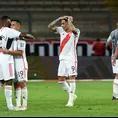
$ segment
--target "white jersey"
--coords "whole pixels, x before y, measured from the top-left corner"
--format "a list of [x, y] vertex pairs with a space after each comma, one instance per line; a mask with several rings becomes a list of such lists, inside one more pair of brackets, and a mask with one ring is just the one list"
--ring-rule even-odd
[[[13, 46], [12, 45], [14, 38], [19, 37], [19, 36], [21, 32], [15, 30], [7, 27], [2, 27], [0, 30], [0, 40], [1, 38], [0, 43], [0, 47], [4, 49], [13, 50]], [[3, 61], [4, 59], [4, 62], [13, 63], [14, 62], [13, 57], [12, 55], [8, 54], [3, 54], [1, 51], [0, 56], [0, 57]]]
[[65, 59], [66, 60], [78, 61], [77, 60], [76, 46], [79, 38], [80, 32], [79, 28], [78, 30], [77, 28], [77, 35], [76, 35], [72, 32], [65, 32], [65, 30], [61, 27], [57, 27], [57, 33], [61, 34], [60, 35], [60, 49], [59, 60]]
[[19, 65], [19, 68], [21, 64], [22, 65], [25, 67], [23, 68], [27, 70], [28, 69], [28, 65], [27, 62], [25, 49], [26, 47], [26, 42], [23, 40], [17, 40], [17, 38], [14, 42], [14, 50], [22, 50], [23, 51], [23, 55], [21, 56], [14, 56], [14, 58], [15, 66], [18, 67]]

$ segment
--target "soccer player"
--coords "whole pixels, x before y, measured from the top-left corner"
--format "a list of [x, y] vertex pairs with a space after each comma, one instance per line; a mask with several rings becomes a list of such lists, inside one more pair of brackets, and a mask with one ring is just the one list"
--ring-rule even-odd
[[[1, 20], [2, 29], [1, 27], [0, 32], [0, 52], [1, 50], [0, 55], [0, 80], [4, 80], [5, 84], [5, 86], [4, 90], [7, 106], [8, 110], [15, 110], [15, 108], [12, 103], [12, 81], [15, 77], [14, 72], [14, 62], [13, 57], [10, 53], [9, 55], [10, 50], [14, 50], [12, 48], [12, 43], [14, 39], [14, 38], [19, 37], [31, 38], [34, 39], [34, 37], [32, 35], [28, 34], [22, 33], [13, 29], [9, 28], [11, 24], [11, 21], [9, 17], [7, 16], [2, 16], [0, 20]], [[4, 54], [3, 49], [5, 50], [6, 48], [8, 51], [8, 53], [6, 54]], [[14, 53], [15, 55], [15, 52]]]
[[115, 74], [115, 78], [113, 82], [113, 95], [112, 100], [118, 100], [118, 22], [117, 24], [117, 28], [111, 32], [107, 40], [107, 45], [111, 46], [112, 43], [112, 53], [111, 58], [113, 73]]
[[[26, 82], [28, 79], [27, 80], [28, 65], [25, 52], [26, 44], [27, 43], [23, 40], [18, 40], [18, 39], [17, 37], [15, 42], [14, 40], [14, 48], [16, 51], [17, 54], [18, 52], [18, 56], [14, 56], [15, 66], [16, 78], [15, 76], [14, 83], [15, 92], [16, 106], [16, 110], [26, 110], [27, 108], [28, 91], [27, 89]], [[20, 21], [16, 19], [17, 20], [13, 19], [15, 20], [12, 20], [11, 24], [11, 28], [12, 28], [19, 31], [21, 27], [21, 21]], [[22, 95], [22, 99], [23, 103], [22, 101], [22, 107], [21, 104], [21, 97]]]
[[[76, 28], [75, 27], [73, 24], [73, 17], [71, 16], [62, 16], [51, 22], [48, 26], [48, 28], [56, 33], [60, 34], [60, 49], [59, 60], [58, 75], [58, 81], [60, 85], [61, 85], [63, 89], [69, 93], [69, 97], [68, 102], [66, 105], [66, 106], [71, 107], [74, 105], [74, 101], [77, 97], [75, 93], [76, 89], [76, 84], [77, 70], [77, 61], [76, 46], [79, 38], [80, 32], [80, 30]], [[61, 25], [60, 27], [56, 26], [56, 23], [59, 21], [61, 21]], [[70, 87], [66, 80], [69, 76], [69, 79]]]

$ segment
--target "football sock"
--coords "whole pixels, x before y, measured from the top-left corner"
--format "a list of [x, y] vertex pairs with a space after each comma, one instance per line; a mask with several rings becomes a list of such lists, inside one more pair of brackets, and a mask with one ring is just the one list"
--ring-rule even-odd
[[69, 80], [70, 84], [69, 94], [69, 98], [68, 102], [72, 103], [74, 99], [75, 89], [76, 91], [76, 85], [75, 80]]
[[114, 79], [113, 84], [113, 96], [117, 98], [118, 98], [118, 79]]
[[23, 104], [22, 106], [26, 106], [27, 107], [28, 94], [28, 92], [27, 87], [23, 88], [22, 87], [21, 92], [22, 96]]
[[16, 106], [19, 106], [17, 107], [21, 106], [21, 88], [17, 88], [15, 92], [15, 94]]
[[13, 106], [12, 101], [12, 86], [8, 85], [5, 85], [4, 93], [5, 95], [7, 106], [9, 108]]
[[65, 81], [59, 81], [58, 83], [60, 84], [65, 91], [69, 93], [69, 84]]

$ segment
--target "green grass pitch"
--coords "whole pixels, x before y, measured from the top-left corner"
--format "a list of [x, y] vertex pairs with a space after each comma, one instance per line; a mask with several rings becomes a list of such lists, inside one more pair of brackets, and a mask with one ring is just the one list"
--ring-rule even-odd
[[[111, 100], [112, 96], [112, 81], [78, 81], [77, 84], [77, 88], [76, 93], [78, 97], [78, 98], [75, 102], [74, 106], [70, 108], [66, 107], [65, 106], [68, 100], [68, 95], [61, 87], [57, 82], [29, 82], [27, 83], [28, 91], [28, 96], [29, 94], [28, 101], [28, 110], [26, 111], [7, 111], [6, 108], [6, 104], [4, 94], [4, 88], [0, 89], [0, 116], [7, 117], [15, 117], [13, 116], [20, 117], [28, 117], [26, 116], [33, 117], [45, 117], [43, 116], [50, 117], [58, 116], [60, 117], [65, 116], [63, 117], [82, 116], [92, 117], [103, 116], [118, 116], [118, 101], [113, 101]], [[13, 102], [15, 105], [15, 101], [13, 96]]]

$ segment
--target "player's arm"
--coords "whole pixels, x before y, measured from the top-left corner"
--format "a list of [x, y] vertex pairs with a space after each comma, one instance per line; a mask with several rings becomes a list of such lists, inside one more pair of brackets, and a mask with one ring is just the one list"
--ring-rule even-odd
[[[24, 51], [26, 47], [26, 42], [21, 40], [18, 40], [17, 44], [17, 48], [15, 49], [13, 50], [15, 51], [12, 51], [8, 50], [8, 54], [10, 54], [14, 56], [22, 56]], [[14, 45], [15, 45], [15, 44], [14, 43]]]
[[118, 57], [118, 45], [117, 45], [114, 56], [112, 61], [112, 65], [115, 66], [116, 62], [116, 58]]
[[31, 39], [35, 39], [35, 37], [34, 36], [30, 34], [26, 34], [21, 32], [19, 36], [20, 37], [25, 37], [23, 38], [22, 39], [22, 40]]
[[112, 41], [111, 43], [112, 39], [111, 35], [109, 35], [108, 40], [107, 38], [106, 46], [110, 46], [111, 48]]
[[77, 30], [73, 24], [72, 21], [73, 21], [73, 17], [72, 16], [68, 16], [68, 23], [71, 30], [74, 34], [77, 34]]
[[49, 29], [55, 32], [57, 31], [57, 28], [56, 23], [64, 18], [64, 16], [63, 16], [61, 17], [60, 17], [50, 23], [48, 26]]
[[2, 52], [5, 54], [10, 54], [14, 56], [22, 56], [23, 52], [24, 51], [20, 50], [11, 51], [7, 49], [3, 49]]
[[[30, 39], [34, 39], [36, 38], [32, 35], [27, 33], [23, 33], [16, 30], [15, 29], [7, 28], [6, 30], [9, 38], [11, 39], [14, 38], [18, 37], [22, 37], [22, 40]], [[24, 38], [23, 39], [23, 37], [24, 37]]]

